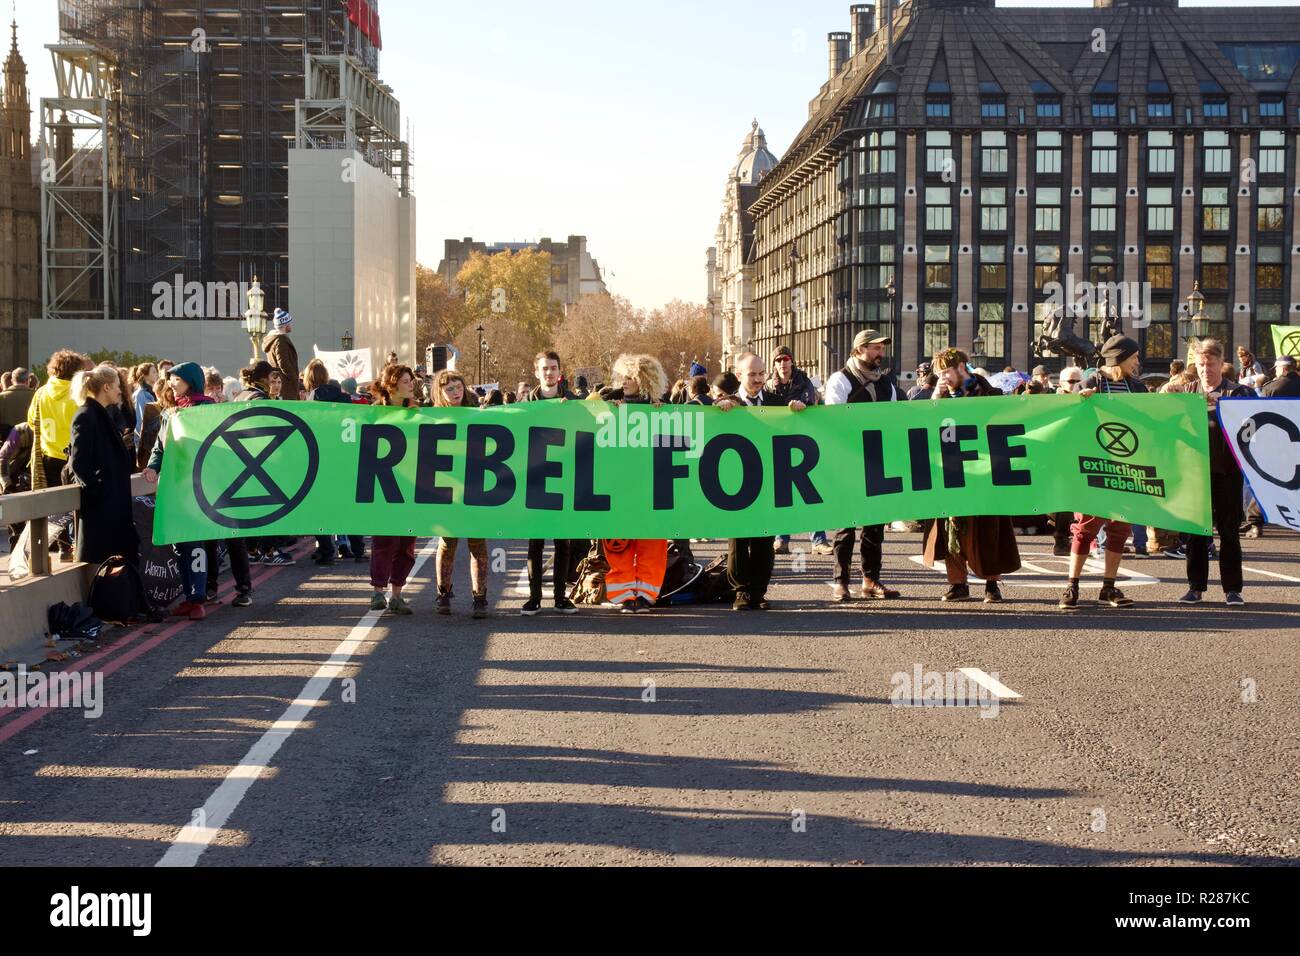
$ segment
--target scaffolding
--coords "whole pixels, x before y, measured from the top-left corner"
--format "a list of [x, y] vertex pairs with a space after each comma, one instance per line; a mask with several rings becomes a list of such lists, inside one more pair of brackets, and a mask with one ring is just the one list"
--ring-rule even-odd
[[[152, 317], [155, 285], [172, 287], [178, 275], [183, 282], [224, 283], [260, 275], [274, 305], [288, 302], [288, 148], [298, 140], [298, 112], [313, 57], [346, 61], [352, 84], [370, 91], [378, 87], [378, 50], [364, 32], [349, 22], [348, 5], [337, 0], [59, 0], [60, 44], [50, 47], [57, 69], [77, 83], [96, 82], [97, 96], [83, 97], [59, 89], [59, 97], [41, 103], [50, 156], [65, 108], [73, 131], [68, 177], [43, 190], [43, 210], [78, 227], [44, 223], [45, 317]], [[385, 139], [372, 134], [367, 115], [356, 141], [383, 153], [395, 152], [387, 139], [397, 128], [381, 124]], [[101, 170], [95, 209], [89, 209], [90, 184], [76, 181], [97, 161]], [[75, 108], [59, 104], [66, 100], [88, 100]]]

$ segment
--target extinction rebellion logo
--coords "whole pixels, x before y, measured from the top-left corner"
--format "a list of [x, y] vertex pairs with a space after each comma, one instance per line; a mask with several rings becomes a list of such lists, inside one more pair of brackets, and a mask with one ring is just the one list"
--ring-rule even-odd
[[[302, 420], [285, 410], [258, 403], [229, 417], [204, 440], [196, 456], [193, 473], [195, 499], [206, 516], [221, 526], [239, 531], [267, 527], [292, 513], [311, 491], [319, 470], [319, 449], [314, 435]], [[267, 468], [271, 457], [276, 456], [274, 474]]]
[[1080, 472], [1085, 475], [1089, 486], [1103, 489], [1136, 493], [1165, 498], [1165, 481], [1158, 478], [1156, 467], [1133, 464], [1129, 462], [1140, 450], [1140, 442], [1136, 433], [1131, 427], [1121, 423], [1109, 422], [1100, 425], [1096, 433], [1096, 441], [1103, 453], [1110, 457], [1101, 458], [1080, 456]]

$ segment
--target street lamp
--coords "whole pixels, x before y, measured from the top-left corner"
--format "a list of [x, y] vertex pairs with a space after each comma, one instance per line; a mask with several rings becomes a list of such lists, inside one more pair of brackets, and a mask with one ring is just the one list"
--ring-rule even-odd
[[976, 368], [986, 368], [989, 357], [985, 352], [986, 346], [985, 339], [977, 332], [972, 341], [970, 360], [972, 370]]
[[251, 286], [247, 292], [249, 307], [244, 315], [246, 326], [246, 330], [252, 345], [252, 364], [258, 361], [260, 343], [267, 330], [267, 315], [264, 310], [265, 298], [265, 293], [260, 285], [258, 277], [254, 275]]
[[483, 325], [479, 323], [476, 329], [479, 341], [478, 356], [478, 382], [480, 385], [484, 383], [483, 375], [484, 329]]
[[1204, 313], [1205, 305], [1205, 296], [1200, 292], [1199, 281], [1194, 284], [1194, 288], [1187, 301], [1187, 311], [1188, 319], [1187, 323], [1188, 337], [1193, 340], [1207, 338], [1210, 333], [1210, 324]]
[[350, 352], [353, 350], [354, 340], [353, 334], [349, 331], [344, 331], [341, 342], [343, 351]]

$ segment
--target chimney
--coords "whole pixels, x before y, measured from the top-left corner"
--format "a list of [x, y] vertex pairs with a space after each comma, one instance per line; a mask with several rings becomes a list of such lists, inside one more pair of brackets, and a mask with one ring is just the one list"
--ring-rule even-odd
[[877, 30], [885, 30], [892, 22], [893, 12], [898, 6], [897, 0], [875, 0], [876, 13], [875, 18], [875, 26]]
[[855, 55], [864, 49], [875, 28], [875, 7], [871, 4], [855, 4], [850, 9], [852, 34], [850, 56]]
[[833, 32], [828, 34], [829, 60], [829, 76], [833, 81], [839, 74], [850, 55], [851, 34], [843, 32]]

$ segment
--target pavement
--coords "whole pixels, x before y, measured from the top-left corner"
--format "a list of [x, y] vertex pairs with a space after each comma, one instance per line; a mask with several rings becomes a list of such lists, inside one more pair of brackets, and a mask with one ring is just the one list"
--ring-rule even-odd
[[[220, 607], [206, 619], [122, 632], [104, 649], [52, 667], [102, 681], [101, 716], [76, 708], [0, 710], [0, 866], [583, 864], [1259, 865], [1300, 863], [1300, 755], [1295, 718], [1300, 709], [1297, 604], [1300, 599], [1300, 537], [1273, 530], [1246, 544], [1247, 608], [1227, 609], [1215, 587], [1197, 608], [1173, 603], [1185, 589], [1182, 563], [1164, 558], [1129, 558], [1123, 587], [1139, 604], [1121, 611], [1093, 606], [1098, 580], [1084, 582], [1085, 608], [1070, 616], [1056, 610], [1066, 559], [1051, 557], [1051, 538], [1020, 538], [1026, 570], [1005, 582], [1006, 604], [941, 605], [943, 574], [917, 564], [918, 534], [889, 534], [884, 579], [904, 593], [898, 602], [829, 604], [831, 558], [800, 553], [778, 558], [770, 612], [731, 612], [729, 605], [680, 607], [637, 616], [590, 608], [575, 616], [518, 617], [524, 542], [493, 542], [492, 618], [471, 620], [463, 554], [454, 617], [432, 613], [431, 561], [421, 564], [408, 591], [417, 616], [396, 619], [369, 612], [366, 566], [259, 568], [253, 608]], [[915, 678], [945, 706], [897, 706]], [[722, 551], [717, 542], [695, 549], [705, 559]]]

